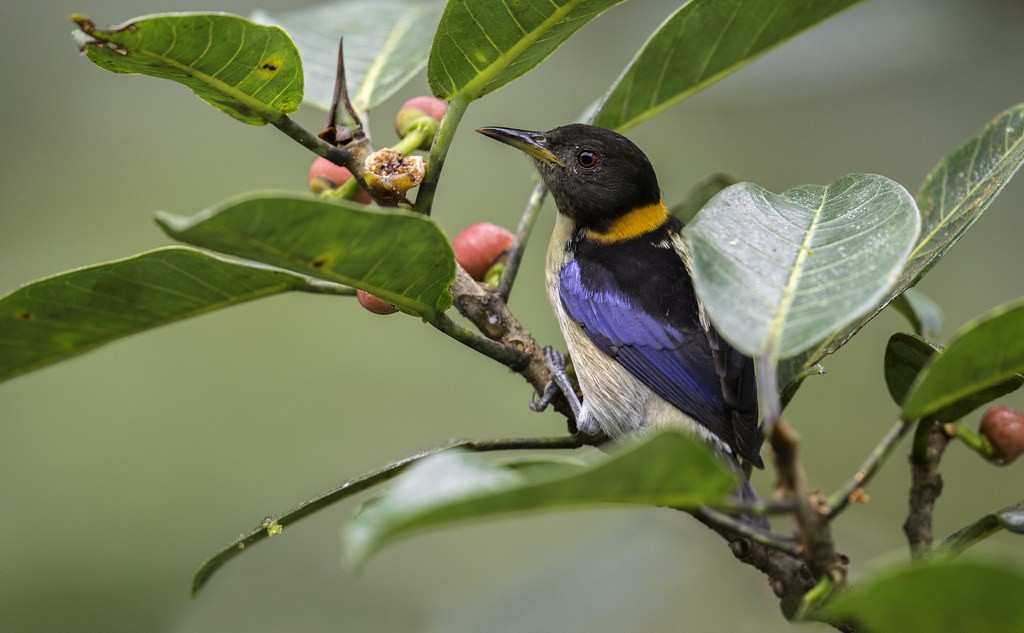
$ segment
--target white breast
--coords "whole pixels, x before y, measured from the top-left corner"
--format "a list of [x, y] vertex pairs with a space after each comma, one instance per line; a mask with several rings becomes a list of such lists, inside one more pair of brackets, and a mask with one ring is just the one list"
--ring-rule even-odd
[[707, 431], [688, 416], [653, 392], [617, 362], [598, 349], [590, 340], [582, 328], [567, 316], [559, 295], [559, 275], [569, 258], [565, 248], [574, 230], [573, 222], [559, 213], [549, 246], [546, 282], [548, 297], [561, 329], [584, 397], [578, 427], [584, 433], [593, 434], [600, 430], [613, 439], [649, 427], [664, 425], [683, 426], [703, 436], [708, 436]]

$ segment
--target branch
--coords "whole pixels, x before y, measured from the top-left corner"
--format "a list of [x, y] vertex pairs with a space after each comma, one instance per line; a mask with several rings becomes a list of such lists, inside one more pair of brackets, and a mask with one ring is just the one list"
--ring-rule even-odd
[[910, 460], [911, 466], [911, 485], [909, 497], [909, 512], [903, 527], [913, 556], [919, 558], [930, 552], [934, 540], [933, 529], [933, 514], [935, 504], [942, 491], [943, 481], [938, 469], [944, 451], [950, 440], [942, 426], [929, 419], [920, 420], [915, 434], [914, 447]]
[[744, 539], [748, 541], [772, 548], [795, 557], [799, 556], [799, 551], [795, 542], [792, 538], [784, 537], [756, 527], [745, 521], [708, 507], [701, 507], [691, 513], [695, 518], [724, 535], [729, 534], [730, 543], [736, 543]]
[[833, 519], [839, 514], [857, 497], [858, 493], [867, 485], [890, 455], [893, 449], [912, 426], [912, 422], [900, 420], [882, 439], [853, 476], [836, 492], [828, 498], [829, 511], [828, 518]]
[[[514, 316], [501, 296], [493, 290], [485, 290], [460, 267], [456, 265], [456, 277], [452, 286], [453, 304], [460, 313], [474, 324], [486, 337], [522, 354], [526, 360], [525, 367], [517, 370], [533, 387], [537, 394], [543, 394], [552, 378], [542, 350], [532, 335]], [[575, 432], [574, 417], [564, 396], [556, 396], [552, 405], [570, 421], [570, 432]]]
[[526, 355], [519, 351], [484, 337], [458, 324], [443, 313], [438, 313], [427, 318], [427, 322], [452, 338], [478, 352], [506, 366], [513, 371], [521, 371], [529, 364], [529, 359]]
[[192, 589], [193, 596], [198, 593], [218, 569], [253, 545], [281, 533], [284, 528], [322, 509], [396, 477], [413, 464], [429, 456], [455, 448], [479, 452], [515, 450], [570, 449], [586, 445], [585, 438], [574, 436], [562, 437], [497, 439], [487, 440], [452, 440], [438, 446], [391, 462], [380, 468], [363, 474], [319, 495], [280, 515], [265, 518], [257, 528], [243, 535], [204, 562], [193, 578]]
[[547, 190], [541, 180], [535, 186], [525, 207], [515, 234], [514, 241], [497, 288], [498, 294], [507, 302], [518, 272], [525, 249], [540, 209], [546, 195]]
[[814, 578], [826, 577], [839, 588], [844, 584], [848, 561], [836, 552], [830, 527], [827, 501], [818, 491], [812, 492], [808, 490], [803, 470], [798, 460], [798, 436], [780, 417], [772, 427], [768, 438], [773, 453], [778, 480], [776, 484], [777, 494], [783, 497], [791, 496], [800, 500], [794, 513], [798, 529], [797, 540], [803, 558]]

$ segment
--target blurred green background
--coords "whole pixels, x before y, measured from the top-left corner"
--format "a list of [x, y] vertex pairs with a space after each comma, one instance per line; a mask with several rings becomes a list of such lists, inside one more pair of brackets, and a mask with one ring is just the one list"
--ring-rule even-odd
[[[720, 539], [689, 518], [660, 509], [613, 509], [518, 518], [423, 535], [389, 547], [356, 576], [341, 567], [337, 528], [356, 506], [351, 501], [296, 525], [222, 569], [197, 599], [188, 598], [189, 579], [199, 563], [243, 530], [373, 466], [453, 437], [549, 435], [564, 430], [556, 414], [531, 415], [526, 383], [407, 316], [374, 317], [346, 298], [298, 295], [271, 298], [147, 333], [0, 386], [0, 629], [13, 632], [398, 631], [427, 632], [786, 631], [774, 598], [761, 575], [736, 563]], [[241, 1], [61, 1], [3, 4], [2, 190], [0, 292], [65, 269], [117, 258], [169, 243], [150, 221], [155, 209], [189, 215], [237, 193], [266, 188], [303, 189], [311, 155], [274, 129], [239, 125], [174, 83], [105, 73], [77, 55], [66, 14], [85, 11], [101, 26], [165, 10], [220, 10], [246, 14], [254, 7]], [[668, 203], [678, 200], [698, 179], [719, 170], [777, 191], [803, 183], [826, 183], [852, 171], [883, 173], [915, 191], [933, 164], [1003, 110], [1024, 99], [1024, 6], [1007, 1], [877, 0], [855, 8], [630, 132], [658, 169]], [[531, 184], [529, 163], [471, 132], [486, 123], [546, 129], [571, 120], [609, 85], [675, 2], [633, 0], [590, 24], [534, 72], [472, 106], [455, 140], [435, 206], [437, 219], [451, 236], [467, 223], [484, 220], [514, 226]], [[880, 371], [886, 336], [908, 326], [887, 311], [827, 363], [828, 375], [809, 381], [787, 415], [804, 438], [805, 464], [812, 484], [829, 491], [851, 474], [895, 417]], [[945, 338], [976, 314], [1023, 294], [1021, 247], [1024, 177], [1018, 176], [974, 228], [919, 286], [946, 309]], [[855, 577], [878, 560], [901, 556], [908, 475], [903, 456], [896, 456], [871, 488], [870, 504], [851, 508], [836, 526], [839, 547], [852, 558]], [[997, 470], [954, 445], [943, 462], [947, 485], [936, 516], [938, 535], [1022, 497], [1021, 465]], [[547, 208], [512, 299], [512, 308], [543, 343], [561, 343], [541, 285], [543, 250], [553, 213]], [[377, 144], [390, 143], [390, 116], [405, 98], [427, 91], [422, 77], [376, 113]], [[1003, 534], [980, 549], [1020, 559], [1021, 542]], [[314, 3], [263, 0], [260, 7], [278, 11]], [[319, 129], [323, 113], [303, 110], [298, 120]], [[1024, 409], [1019, 393], [1005, 402]]]

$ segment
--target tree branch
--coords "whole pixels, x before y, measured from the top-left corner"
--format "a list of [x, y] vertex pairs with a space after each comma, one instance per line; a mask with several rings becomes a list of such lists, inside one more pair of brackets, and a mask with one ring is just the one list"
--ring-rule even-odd
[[[492, 290], [485, 290], [460, 267], [456, 265], [456, 277], [451, 288], [453, 296], [453, 304], [460, 313], [474, 324], [486, 337], [524, 355], [527, 360], [525, 367], [517, 370], [533, 387], [537, 394], [543, 394], [552, 379], [541, 348], [532, 335], [511, 312], [500, 295]], [[551, 404], [570, 421], [569, 432], [575, 434], [575, 419], [564, 396], [557, 395]]]
[[839, 588], [844, 584], [848, 560], [836, 552], [830, 526], [827, 500], [817, 491], [812, 492], [808, 490], [803, 470], [798, 460], [798, 435], [780, 417], [773, 426], [768, 439], [773, 453], [778, 479], [776, 486], [777, 494], [783, 497], [791, 496], [799, 500], [794, 515], [798, 526], [797, 539], [802, 557], [814, 578], [827, 577]]
[[943, 481], [938, 469], [944, 451], [950, 440], [942, 426], [929, 419], [919, 421], [915, 436], [914, 449], [910, 457], [911, 469], [911, 486], [909, 496], [909, 512], [903, 526], [913, 557], [919, 558], [929, 553], [933, 543], [933, 515], [935, 504], [942, 491]]

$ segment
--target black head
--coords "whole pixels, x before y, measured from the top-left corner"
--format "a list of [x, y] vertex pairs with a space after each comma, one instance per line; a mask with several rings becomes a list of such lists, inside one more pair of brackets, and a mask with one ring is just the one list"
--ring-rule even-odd
[[497, 127], [481, 127], [478, 132], [519, 149], [531, 156], [545, 184], [552, 194], [559, 212], [571, 218], [582, 227], [602, 231], [613, 221], [637, 207], [659, 203], [660, 191], [655, 172], [647, 156], [627, 138], [610, 130], [583, 124], [571, 124], [543, 132]]

